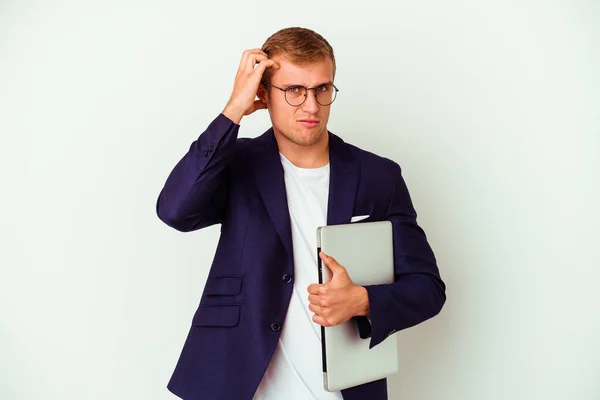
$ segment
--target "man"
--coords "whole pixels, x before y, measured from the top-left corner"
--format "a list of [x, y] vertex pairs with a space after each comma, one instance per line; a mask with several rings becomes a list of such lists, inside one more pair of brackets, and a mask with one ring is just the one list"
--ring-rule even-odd
[[[395, 332], [415, 325], [438, 314], [445, 301], [445, 286], [440, 277], [433, 253], [420, 227], [398, 164], [346, 143], [327, 129], [331, 106], [338, 92], [334, 84], [336, 65], [332, 48], [322, 36], [308, 29], [288, 28], [271, 35], [261, 49], [246, 50], [243, 54], [229, 102], [224, 109], [192, 145], [170, 174], [158, 198], [157, 213], [162, 221], [179, 231], [190, 231], [221, 223], [221, 234], [207, 282], [181, 355], [168, 386], [173, 393], [186, 400], [232, 399], [286, 400], [339, 399], [387, 399], [386, 379], [331, 393], [323, 389], [320, 352], [320, 326], [331, 326], [355, 319], [363, 338], [370, 337], [370, 347], [376, 346]], [[317, 261], [315, 255], [317, 226], [350, 223], [353, 216], [369, 216], [362, 221], [390, 220], [393, 224], [395, 283], [363, 287], [354, 285], [344, 268], [326, 254], [319, 255], [333, 273], [332, 281], [318, 285]], [[241, 119], [261, 109], [268, 109], [273, 127], [255, 139], [237, 138]]]

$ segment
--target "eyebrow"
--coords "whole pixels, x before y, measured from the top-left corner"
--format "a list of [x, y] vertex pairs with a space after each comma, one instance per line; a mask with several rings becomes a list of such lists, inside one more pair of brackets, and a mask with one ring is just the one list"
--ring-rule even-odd
[[[297, 84], [291, 83], [287, 83], [282, 85], [284, 87], [300, 86], [305, 87], [304, 85]], [[334, 83], [331, 81], [325, 81], [327, 82], [320, 83], [314, 86], [314, 87], [318, 87], [324, 85], [330, 85]]]

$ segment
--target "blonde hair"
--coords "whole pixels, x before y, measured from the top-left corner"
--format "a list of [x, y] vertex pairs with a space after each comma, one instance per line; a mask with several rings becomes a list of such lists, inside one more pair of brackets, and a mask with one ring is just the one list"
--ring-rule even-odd
[[[333, 74], [335, 77], [336, 66], [333, 48], [331, 46], [324, 37], [312, 30], [299, 27], [288, 27], [280, 30], [269, 37], [262, 46], [262, 50], [271, 58], [275, 56], [283, 56], [291, 62], [298, 65], [305, 65], [331, 58], [333, 65]], [[270, 71], [268, 68], [263, 75], [263, 79], [269, 83]]]

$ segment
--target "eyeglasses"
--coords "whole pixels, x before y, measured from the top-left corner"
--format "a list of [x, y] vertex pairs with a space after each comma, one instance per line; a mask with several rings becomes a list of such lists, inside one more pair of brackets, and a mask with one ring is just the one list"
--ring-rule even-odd
[[324, 84], [314, 88], [308, 88], [298, 85], [291, 86], [285, 89], [273, 85], [263, 80], [262, 83], [266, 85], [283, 91], [286, 102], [292, 106], [297, 107], [302, 105], [306, 101], [308, 92], [313, 89], [317, 103], [323, 106], [328, 106], [333, 103], [339, 90], [334, 84]]

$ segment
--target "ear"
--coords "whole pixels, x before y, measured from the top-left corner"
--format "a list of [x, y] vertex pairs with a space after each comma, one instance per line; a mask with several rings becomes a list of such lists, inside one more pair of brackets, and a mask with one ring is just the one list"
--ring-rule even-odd
[[257, 90], [257, 97], [261, 100], [266, 104], [266, 103], [268, 99], [268, 93], [264, 85], [263, 84], [259, 84], [259, 86]]

